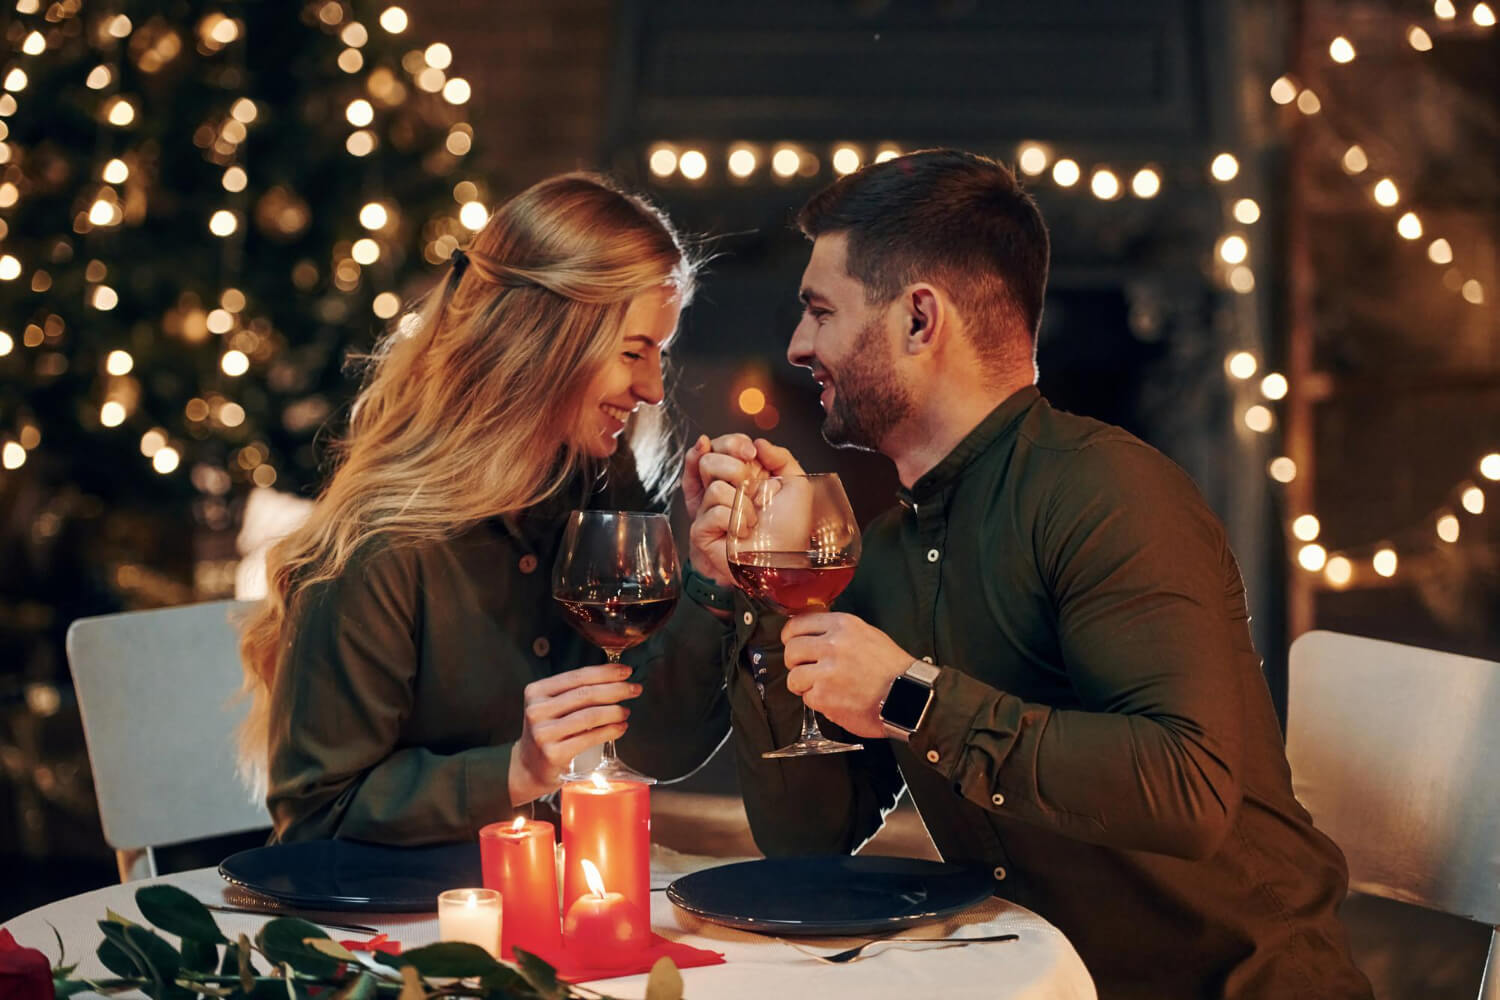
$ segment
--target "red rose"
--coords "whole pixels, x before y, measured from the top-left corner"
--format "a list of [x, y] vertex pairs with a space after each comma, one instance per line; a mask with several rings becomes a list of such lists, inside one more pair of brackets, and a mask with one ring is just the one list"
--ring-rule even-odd
[[50, 963], [46, 955], [36, 949], [19, 946], [8, 930], [0, 929], [0, 1000], [54, 1000], [54, 987]]

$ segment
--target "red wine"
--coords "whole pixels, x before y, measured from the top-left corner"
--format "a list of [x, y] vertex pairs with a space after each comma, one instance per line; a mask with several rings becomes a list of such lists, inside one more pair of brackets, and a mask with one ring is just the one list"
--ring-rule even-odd
[[750, 596], [759, 599], [782, 613], [791, 614], [825, 610], [852, 580], [856, 567], [853, 562], [827, 562], [808, 552], [749, 551], [739, 553], [729, 563], [732, 574], [739, 585]]
[[676, 594], [669, 597], [643, 600], [611, 598], [604, 600], [575, 600], [556, 597], [571, 625], [590, 642], [607, 651], [621, 651], [642, 643], [669, 619], [677, 603]]

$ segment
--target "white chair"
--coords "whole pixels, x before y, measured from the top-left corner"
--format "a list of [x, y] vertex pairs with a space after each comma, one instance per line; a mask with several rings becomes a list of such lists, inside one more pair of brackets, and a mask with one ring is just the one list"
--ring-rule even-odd
[[1480, 994], [1481, 1000], [1500, 1000], [1500, 663], [1332, 632], [1314, 631], [1301, 636], [1290, 646], [1287, 747], [1296, 796], [1347, 856], [1353, 890], [1466, 918], [1493, 928]]
[[154, 847], [270, 826], [264, 803], [254, 801], [237, 774], [233, 735], [248, 706], [233, 702], [241, 679], [236, 625], [230, 619], [252, 606], [247, 602], [222, 601], [150, 611], [117, 614], [76, 620], [67, 632], [66, 649], [82, 718], [104, 835], [116, 852], [122, 881], [157, 875]]

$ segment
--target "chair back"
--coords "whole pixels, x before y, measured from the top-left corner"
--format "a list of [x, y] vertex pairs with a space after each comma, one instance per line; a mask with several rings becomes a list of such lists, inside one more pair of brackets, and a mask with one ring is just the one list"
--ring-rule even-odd
[[[1298, 637], [1290, 649], [1287, 742], [1295, 793], [1321, 829], [1339, 845], [1348, 860], [1351, 888], [1367, 894], [1410, 903], [1494, 926], [1500, 925], [1500, 663], [1329, 631], [1313, 631]], [[1500, 996], [1499, 931], [1493, 939], [1482, 997]]]
[[[81, 713], [105, 839], [120, 854], [122, 881], [140, 874], [155, 874], [149, 848], [270, 826], [264, 803], [255, 801], [238, 777], [233, 735], [249, 706], [232, 702], [241, 680], [237, 629], [232, 619], [252, 607], [249, 602], [219, 601], [150, 611], [123, 613], [76, 620], [67, 631], [66, 650]], [[133, 859], [145, 849], [146, 870], [140, 873]]]

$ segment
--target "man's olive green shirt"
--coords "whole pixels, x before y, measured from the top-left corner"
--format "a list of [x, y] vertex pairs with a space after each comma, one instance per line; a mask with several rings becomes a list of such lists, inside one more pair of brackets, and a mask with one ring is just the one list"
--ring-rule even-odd
[[[1370, 987], [1348, 958], [1346, 935], [1334, 915], [1348, 884], [1342, 855], [1294, 799], [1278, 726], [1250, 634], [1244, 589], [1222, 527], [1181, 469], [1121, 429], [1053, 410], [1032, 387], [1010, 397], [865, 532], [862, 564], [838, 607], [882, 629], [910, 654], [941, 666], [931, 709], [910, 743], [865, 739], [863, 752], [768, 762], [759, 754], [796, 737], [800, 703], [787, 692], [776, 639], [781, 620], [740, 607], [728, 670], [742, 787], [756, 842], [769, 854], [854, 850], [874, 834], [906, 785], [944, 859], [984, 865], [1000, 894], [1042, 914], [1073, 942], [1105, 997], [1369, 997]], [[771, 660], [764, 699], [739, 658], [747, 644]]]
[[[339, 579], [309, 588], [295, 600], [272, 697], [268, 804], [279, 841], [339, 837], [409, 845], [476, 838], [479, 827], [511, 816], [508, 780], [512, 749], [522, 732], [525, 685], [564, 670], [605, 662], [605, 656], [568, 627], [551, 596], [551, 570], [567, 511], [574, 506], [647, 511], [652, 506], [626, 455], [611, 462], [605, 487], [582, 502], [582, 487], [522, 516], [485, 521], [444, 542], [420, 545], [373, 545], [360, 552]], [[723, 660], [723, 624], [692, 601], [683, 600], [663, 631], [626, 655], [644, 692], [630, 703], [629, 731], [619, 742], [620, 755], [639, 770], [663, 779], [684, 775], [705, 760], [727, 735], [728, 705], [715, 665]]]

